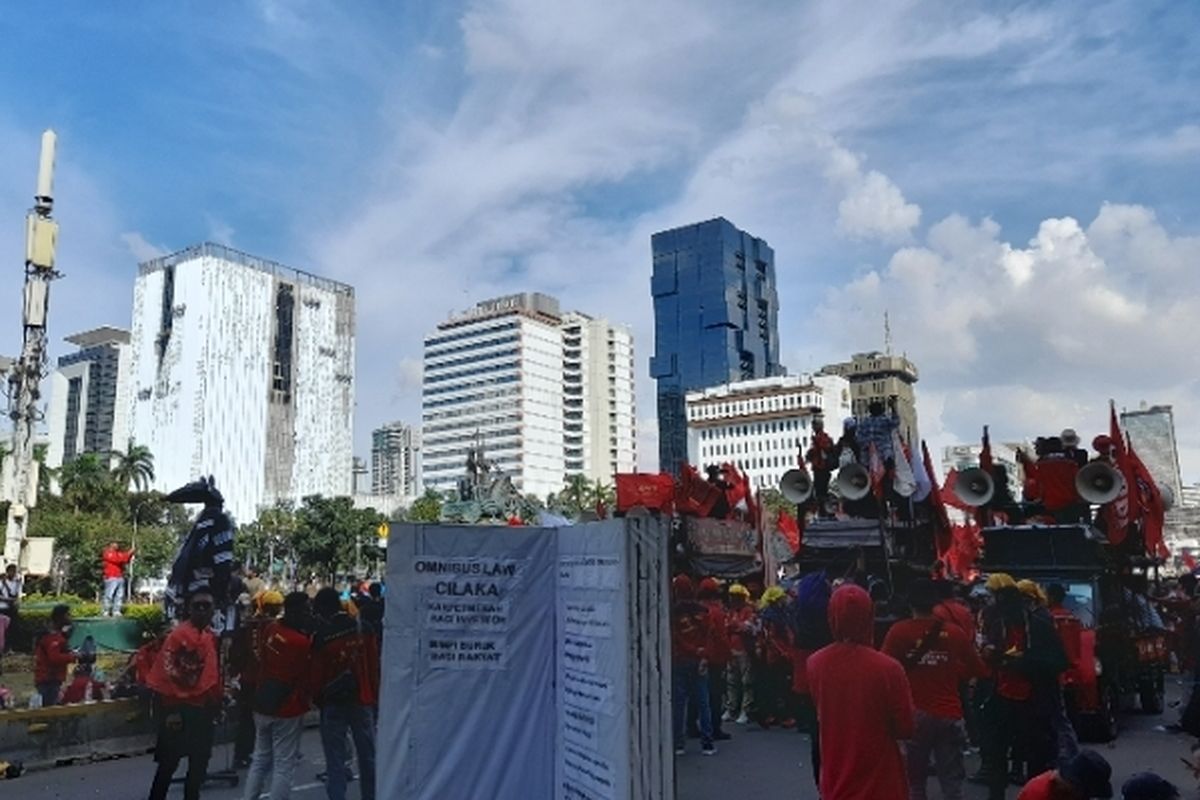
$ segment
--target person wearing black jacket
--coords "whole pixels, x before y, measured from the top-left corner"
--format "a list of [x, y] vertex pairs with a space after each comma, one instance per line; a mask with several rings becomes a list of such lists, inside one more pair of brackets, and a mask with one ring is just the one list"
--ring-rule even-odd
[[1006, 768], [1009, 750], [1015, 748], [1024, 762], [1024, 779], [1053, 767], [1055, 748], [1048, 719], [1042, 719], [1042, 712], [1052, 707], [1052, 693], [1059, 691], [1058, 678], [1068, 665], [1066, 654], [1049, 615], [1031, 614], [1011, 577], [994, 575], [992, 579], [1007, 578], [993, 589], [995, 604], [985, 616], [983, 627], [984, 642], [983, 658], [993, 669], [994, 687], [984, 706], [985, 719], [989, 722], [989, 735], [984, 743], [984, 761], [990, 800], [1003, 800], [1009, 776]]

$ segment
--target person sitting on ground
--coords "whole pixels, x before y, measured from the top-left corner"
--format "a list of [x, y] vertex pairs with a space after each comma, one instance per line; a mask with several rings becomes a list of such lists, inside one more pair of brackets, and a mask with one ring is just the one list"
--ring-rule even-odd
[[72, 681], [63, 692], [62, 701], [63, 705], [81, 703], [91, 700], [100, 701], [106, 698], [106, 685], [102, 682], [95, 679], [92, 664], [79, 664], [74, 668]]
[[1176, 786], [1160, 776], [1152, 772], [1142, 772], [1134, 775], [1122, 785], [1122, 800], [1181, 800], [1182, 796], [1180, 791]]
[[1084, 749], [1058, 769], [1044, 772], [1031, 779], [1018, 794], [1017, 800], [1092, 800], [1096, 798], [1103, 800], [1114, 797], [1111, 779], [1112, 769], [1108, 762], [1098, 753], [1092, 750]]

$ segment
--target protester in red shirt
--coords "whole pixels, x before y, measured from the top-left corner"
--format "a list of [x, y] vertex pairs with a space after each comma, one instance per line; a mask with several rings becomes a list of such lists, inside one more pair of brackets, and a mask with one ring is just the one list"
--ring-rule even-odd
[[820, 793], [823, 800], [905, 800], [909, 794], [899, 742], [911, 738], [914, 731], [914, 710], [910, 687], [903, 668], [896, 660], [873, 649], [873, 606], [868, 594], [859, 586], [844, 585], [832, 593], [828, 614], [834, 642], [811, 656], [807, 664], [808, 680], [817, 709], [822, 751]]
[[825, 430], [824, 421], [821, 417], [815, 417], [812, 422], [812, 433], [811, 445], [804, 459], [811, 465], [813, 476], [813, 494], [819, 517], [828, 515], [827, 503], [832, 472], [838, 467], [838, 459], [833, 440]]
[[308, 676], [311, 641], [306, 631], [309, 614], [309, 599], [304, 592], [292, 592], [283, 601], [283, 618], [268, 624], [264, 633], [254, 710], [256, 738], [252, 764], [248, 774], [244, 798], [256, 800], [269, 779], [271, 800], [283, 800], [289, 796], [302, 730], [302, 717], [310, 706]]
[[256, 728], [253, 712], [254, 698], [257, 691], [266, 629], [277, 619], [283, 604], [283, 597], [278, 591], [266, 590], [255, 597], [256, 612], [242, 621], [235, 633], [230, 647], [228, 661], [230, 674], [238, 677], [238, 686], [234, 697], [236, 728], [234, 743], [234, 762], [239, 768], [249, 766], [251, 756], [255, 748]]
[[1031, 779], [1018, 794], [1017, 800], [1091, 800], [1096, 797], [1105, 800], [1114, 796], [1111, 781], [1111, 765], [1098, 753], [1091, 750], [1083, 750], [1058, 769], [1044, 772]]
[[179, 624], [166, 639], [149, 676], [148, 685], [158, 696], [158, 734], [155, 756], [158, 765], [148, 800], [165, 800], [174, 772], [185, 757], [189, 762], [183, 791], [185, 800], [198, 800], [213, 747], [215, 722], [223, 695], [217, 652], [217, 639], [210, 627], [214, 611], [214, 597], [207, 589], [199, 589], [189, 597], [186, 604], [188, 618]]
[[102, 616], [120, 616], [125, 596], [125, 567], [132, 559], [135, 554], [135, 550], [121, 551], [118, 543], [114, 541], [109, 543], [102, 553], [103, 573]]
[[67, 667], [77, 659], [67, 642], [72, 623], [69, 607], [65, 605], [57, 605], [51, 610], [50, 630], [39, 638], [35, 648], [35, 685], [41, 697], [43, 707], [57, 705], [60, 701], [60, 692], [67, 675]]
[[726, 627], [730, 651], [730, 659], [726, 671], [727, 692], [725, 699], [724, 719], [744, 725], [748, 723], [754, 711], [754, 681], [752, 658], [756, 633], [757, 616], [753, 607], [749, 602], [750, 593], [745, 586], [735, 583], [729, 587], [730, 605], [728, 611]]
[[685, 753], [685, 714], [687, 704], [693, 704], [698, 710], [698, 725], [701, 736], [701, 752], [706, 755], [714, 755], [712, 718], [707, 680], [709, 649], [714, 641], [709, 610], [695, 600], [692, 582], [686, 575], [677, 575], [672, 582], [672, 608], [671, 613], [673, 730], [676, 756]]
[[923, 800], [926, 796], [926, 769], [932, 756], [944, 800], [962, 800], [965, 771], [963, 752], [967, 742], [959, 689], [961, 683], [984, 675], [986, 669], [975, 650], [973, 644], [957, 626], [935, 616], [934, 610], [939, 594], [932, 581], [918, 578], [909, 588], [909, 603], [913, 611], [913, 619], [897, 622], [888, 632], [881, 650], [902, 663], [909, 680], [916, 710], [916, 731], [906, 748], [910, 800]]
[[[714, 577], [705, 577], [698, 585], [698, 600], [709, 610], [709, 627], [711, 639], [706, 651], [708, 664], [707, 682], [709, 693], [709, 703], [713, 732], [713, 740], [718, 741], [733, 738], [721, 728], [722, 717], [719, 712], [725, 695], [726, 671], [730, 658], [731, 650], [727, 634], [728, 616], [721, 598], [721, 586]], [[688, 722], [689, 734], [693, 729], [698, 733], [698, 709], [688, 708]]]
[[325, 588], [319, 591], [313, 601], [313, 608], [319, 621], [312, 648], [313, 654], [310, 675], [310, 691], [321, 712], [320, 730], [327, 768], [326, 787], [329, 800], [345, 800], [347, 772], [337, 767], [347, 761], [347, 732], [353, 740], [361, 779], [360, 792], [363, 800], [375, 800], [375, 746], [374, 723], [378, 696], [380, 661], [377, 637], [372, 626], [361, 619], [352, 618], [344, 609], [337, 589]]

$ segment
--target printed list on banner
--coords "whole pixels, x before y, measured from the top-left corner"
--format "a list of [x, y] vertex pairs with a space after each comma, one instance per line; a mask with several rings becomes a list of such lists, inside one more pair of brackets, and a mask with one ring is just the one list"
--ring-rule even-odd
[[421, 586], [419, 593], [422, 628], [420, 632], [422, 663], [425, 671], [441, 669], [460, 670], [494, 670], [506, 668], [509, 658], [508, 634], [512, 628], [510, 595], [525, 571], [526, 565], [522, 560], [504, 559], [428, 557], [420, 557], [415, 563], [416, 580]]
[[592, 589], [615, 590], [619, 588], [621, 580], [621, 572], [620, 559], [615, 556], [597, 556], [565, 555], [559, 557], [559, 585], [564, 588], [573, 589]]

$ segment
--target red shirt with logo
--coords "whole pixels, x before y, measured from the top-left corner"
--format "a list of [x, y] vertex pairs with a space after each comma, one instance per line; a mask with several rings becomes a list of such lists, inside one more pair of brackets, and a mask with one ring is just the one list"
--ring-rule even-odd
[[[959, 683], [985, 674], [986, 668], [968, 638], [957, 626], [936, 619], [912, 619], [901, 621], [892, 626], [883, 642], [882, 651], [899, 661], [905, 668], [911, 689], [914, 704], [917, 709], [936, 717], [953, 720], [962, 719], [963, 713], [959, 692]], [[934, 630], [940, 623], [940, 630]], [[936, 634], [936, 640], [929, 641]]]

